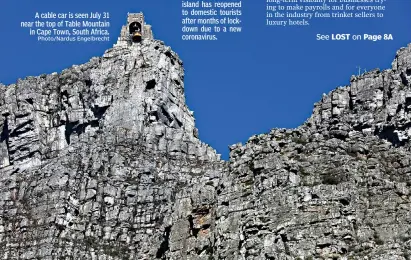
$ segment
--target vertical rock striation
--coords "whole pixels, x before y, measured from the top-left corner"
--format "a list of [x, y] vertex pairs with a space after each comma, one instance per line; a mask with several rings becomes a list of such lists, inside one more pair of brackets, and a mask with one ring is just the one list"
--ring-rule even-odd
[[178, 55], [160, 41], [145, 39], [140, 43], [118, 45], [106, 51], [102, 58], [93, 58], [87, 63], [53, 74], [27, 78], [9, 86], [0, 85], [0, 257], [7, 259], [233, 259], [411, 259], [411, 229], [410, 198], [411, 176], [410, 153], [411, 123], [411, 45], [398, 51], [391, 69], [383, 71], [375, 70], [351, 79], [350, 85], [338, 88], [326, 95], [314, 107], [313, 115], [301, 126], [295, 129], [273, 129], [270, 133], [252, 136], [246, 144], [233, 145], [230, 149], [230, 162], [223, 162], [213, 149], [199, 140], [193, 113], [186, 107], [184, 93], [184, 69]]

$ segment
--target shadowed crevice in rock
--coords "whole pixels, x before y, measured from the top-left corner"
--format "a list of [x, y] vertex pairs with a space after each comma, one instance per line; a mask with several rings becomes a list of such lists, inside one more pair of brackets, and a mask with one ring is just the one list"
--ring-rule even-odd
[[144, 89], [149, 90], [154, 89], [156, 85], [156, 83], [155, 79], [153, 79], [151, 80], [146, 83], [146, 88]]
[[75, 134], [79, 137], [81, 135], [86, 133], [86, 130], [89, 126], [93, 128], [99, 128], [99, 120], [93, 120], [86, 123], [80, 124], [77, 123], [79, 122], [70, 122], [67, 124], [66, 125], [65, 135], [67, 144], [70, 144], [70, 136], [74, 134]]
[[199, 228], [195, 228], [194, 225], [194, 219], [192, 215], [189, 215], [188, 218], [190, 230], [191, 235], [195, 237], [197, 237], [200, 230]]
[[97, 120], [103, 119], [102, 118], [106, 112], [107, 110], [110, 106], [105, 106], [101, 107], [97, 106], [93, 106], [91, 109], [93, 113], [95, 118], [97, 118]]
[[170, 237], [171, 227], [166, 227], [164, 232], [163, 239], [162, 243], [160, 244], [160, 248], [158, 249], [156, 254], [156, 258], [161, 259], [166, 259], [165, 253], [169, 250], [169, 241]]
[[407, 77], [405, 73], [401, 73], [400, 75], [402, 82], [403, 85], [407, 86], [409, 83]]
[[33, 99], [31, 98], [27, 98], [26, 101], [28, 104], [33, 105], [34, 103]]
[[396, 128], [393, 126], [387, 126], [380, 129], [382, 130], [376, 129], [377, 133], [377, 136], [382, 139], [386, 140], [393, 144], [393, 145], [397, 147], [402, 146], [406, 144], [406, 142], [400, 140], [397, 133], [396, 132]]
[[175, 64], [174, 58], [171, 52], [170, 51], [166, 51], [165, 54], [169, 59], [170, 57], [170, 61], [172, 65], [176, 65]]
[[2, 131], [0, 135], [0, 142], [8, 141], [9, 137], [8, 120], [7, 116], [4, 121]]
[[85, 83], [87, 87], [90, 87], [92, 85], [92, 81], [90, 79], [86, 79], [88, 80], [85, 80]]
[[34, 120], [28, 120], [19, 125], [14, 129], [11, 132], [9, 136], [12, 137], [16, 137], [16, 136], [24, 134], [30, 131], [34, 130], [32, 125], [33, 121]]
[[406, 112], [408, 113], [411, 109], [411, 96], [409, 96], [405, 98], [405, 105], [404, 103], [405, 107], [405, 112]]
[[65, 90], [61, 92], [61, 101], [66, 105], [70, 107], [71, 106], [69, 100], [69, 94], [67, 90]]
[[73, 134], [75, 127], [78, 123], [79, 122], [66, 122], [65, 129], [65, 139], [68, 145], [69, 143], [70, 145], [70, 136]]

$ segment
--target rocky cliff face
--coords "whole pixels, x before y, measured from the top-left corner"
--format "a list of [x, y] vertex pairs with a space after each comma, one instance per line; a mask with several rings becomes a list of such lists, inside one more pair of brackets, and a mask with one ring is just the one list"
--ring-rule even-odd
[[232, 147], [228, 176], [224, 175], [220, 184], [223, 190], [218, 198], [217, 243], [217, 259], [410, 259], [411, 224], [410, 205], [411, 174], [409, 140], [411, 132], [411, 91], [410, 87], [411, 73], [411, 45], [398, 51], [391, 70], [381, 71], [375, 70], [359, 77], [353, 77], [349, 86], [338, 88], [322, 98], [315, 106], [313, 114], [304, 125], [296, 129], [274, 129], [270, 133], [252, 137], [244, 146], [236, 145]]
[[352, 79], [350, 86], [338, 88], [322, 98], [305, 124], [296, 129], [274, 129], [269, 133], [251, 137], [245, 145], [238, 144], [231, 147], [229, 163], [222, 161], [213, 149], [199, 140], [192, 113], [185, 104], [184, 89], [184, 72], [181, 59], [160, 41], [147, 39], [131, 46], [117, 46], [109, 50], [100, 58], [93, 58], [87, 63], [53, 74], [27, 78], [9, 86], [0, 86], [0, 256], [6, 259], [411, 259], [411, 205], [410, 198], [411, 174], [410, 158], [411, 118], [411, 45], [398, 51], [391, 70], [381, 71], [376, 70]]
[[0, 238], [2, 259], [146, 259], [163, 258], [171, 251], [186, 251], [187, 246], [183, 246], [184, 237], [177, 236], [175, 230], [181, 231], [190, 227], [188, 215], [207, 208], [225, 164], [221, 161], [213, 149], [198, 140], [193, 116], [186, 106], [183, 88], [184, 71], [179, 57], [161, 42], [147, 40], [131, 47], [118, 47], [108, 50], [102, 58], [94, 58], [88, 63], [68, 69], [59, 74], [45, 75], [27, 78], [7, 87], [0, 86], [1, 171], [0, 192]]

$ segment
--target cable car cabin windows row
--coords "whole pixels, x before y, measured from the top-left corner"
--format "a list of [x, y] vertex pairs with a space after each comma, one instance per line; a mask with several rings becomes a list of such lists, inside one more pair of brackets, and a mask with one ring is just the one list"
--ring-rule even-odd
[[130, 34], [133, 34], [135, 32], [139, 32], [141, 33], [142, 26], [141, 25], [139, 22], [134, 22], [129, 25], [129, 30]]

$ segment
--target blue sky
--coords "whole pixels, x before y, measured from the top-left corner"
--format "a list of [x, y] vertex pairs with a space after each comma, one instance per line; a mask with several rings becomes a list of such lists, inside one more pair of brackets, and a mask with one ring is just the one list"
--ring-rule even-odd
[[[229, 145], [239, 142], [244, 142], [253, 135], [268, 132], [271, 128], [280, 127], [293, 128], [304, 122], [311, 114], [314, 102], [320, 101], [322, 93], [327, 93], [336, 87], [349, 84], [350, 75], [357, 73], [357, 65], [370, 70], [374, 68], [384, 69], [389, 68], [397, 50], [411, 42], [411, 1], [403, 0], [389, 0], [384, 20], [369, 19], [365, 20], [313, 20], [310, 27], [265, 27], [265, 0], [243, 0], [243, 33], [220, 35], [218, 41], [189, 42], [181, 40], [181, 1], [173, 0], [86, 0], [56, 1], [44, 0], [40, 1], [24, 0], [19, 1], [3, 0], [0, 4], [0, 30], [2, 34], [0, 68], [0, 82], [7, 84], [13, 83], [19, 78], [47, 73], [58, 72], [72, 65], [87, 62], [92, 56], [101, 56], [116, 40], [122, 26], [125, 22], [127, 12], [145, 12], [146, 22], [152, 25], [155, 37], [163, 41], [179, 54], [184, 63], [186, 72], [185, 83], [186, 98], [189, 108], [195, 111], [196, 122], [199, 129], [200, 139], [213, 147], [227, 159]], [[72, 43], [68, 44], [37, 42], [35, 38], [28, 35], [28, 30], [20, 27], [20, 22], [33, 20], [35, 12], [110, 12], [112, 26], [110, 30], [111, 42], [97, 43]], [[394, 37], [393, 41], [372, 42], [358, 41], [315, 41], [316, 33], [327, 34], [335, 33], [368, 34], [392, 33]]]

